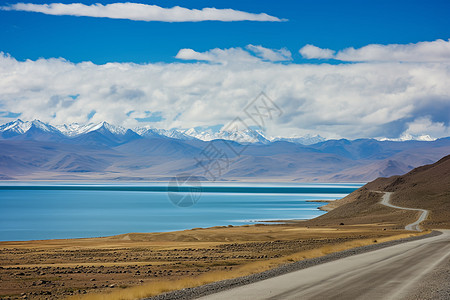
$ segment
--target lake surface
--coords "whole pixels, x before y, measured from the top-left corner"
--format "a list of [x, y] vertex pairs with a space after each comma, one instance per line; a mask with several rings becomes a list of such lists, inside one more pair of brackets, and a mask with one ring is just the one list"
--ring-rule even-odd
[[203, 184], [200, 189], [195, 190], [195, 205], [180, 208], [178, 198], [192, 197], [192, 190], [188, 188], [173, 188], [161, 183], [116, 185], [104, 184], [67, 184], [43, 183], [35, 184], [6, 182], [0, 185], [0, 241], [95, 237], [113, 235], [132, 232], [157, 232], [226, 225], [240, 225], [269, 220], [308, 219], [316, 217], [325, 212], [316, 209], [324, 203], [305, 202], [308, 200], [332, 200], [341, 198], [359, 188], [363, 184], [298, 184], [294, 185], [242, 184]]

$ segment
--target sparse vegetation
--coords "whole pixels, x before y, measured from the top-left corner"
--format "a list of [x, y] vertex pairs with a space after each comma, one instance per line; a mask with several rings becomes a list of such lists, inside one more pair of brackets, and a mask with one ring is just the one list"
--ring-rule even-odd
[[[264, 261], [259, 261], [242, 265], [231, 271], [215, 271], [206, 273], [196, 277], [189, 277], [176, 280], [168, 280], [160, 281], [149, 284], [111, 292], [98, 294], [93, 293], [88, 295], [71, 297], [72, 300], [130, 300], [153, 296], [162, 293], [180, 289], [194, 287], [222, 280], [244, 276], [264, 271], [278, 266], [284, 264], [309, 258], [319, 257], [331, 253], [348, 249], [372, 244], [375, 240], [367, 239], [357, 240], [340, 244], [326, 246], [311, 250], [298, 252], [285, 257], [278, 258]], [[379, 242], [382, 242], [419, 235], [425, 233], [417, 233], [415, 234], [402, 234], [381, 238]]]
[[[403, 231], [391, 230], [388, 224], [357, 226], [338, 226], [332, 227], [304, 226], [305, 222], [241, 227], [219, 227], [204, 229], [162, 233], [128, 234], [105, 238], [22, 242], [0, 242], [0, 296], [13, 294], [19, 295], [24, 291], [28, 298], [48, 297], [53, 299], [71, 296], [81, 296], [123, 293], [135, 294], [134, 289], [150, 294], [185, 286], [196, 285], [222, 279], [236, 277], [261, 271], [282, 264], [302, 259], [314, 254], [308, 251], [322, 249], [314, 255], [337, 251], [333, 247], [358, 240], [366, 239], [370, 241], [399, 234]], [[42, 294], [52, 291], [52, 296]], [[389, 228], [385, 232], [382, 228]]]

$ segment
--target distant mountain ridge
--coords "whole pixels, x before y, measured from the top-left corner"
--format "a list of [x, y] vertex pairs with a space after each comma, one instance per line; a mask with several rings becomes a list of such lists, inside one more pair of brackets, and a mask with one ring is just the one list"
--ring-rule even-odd
[[[237, 131], [218, 130], [193, 128], [187, 129], [160, 129], [148, 127], [137, 127], [132, 129], [128, 129], [121, 126], [113, 125], [105, 121], [97, 123], [81, 124], [75, 123], [52, 126], [39, 120], [25, 121], [19, 119], [2, 125], [0, 125], [0, 131], [1, 137], [7, 138], [18, 135], [24, 134], [32, 128], [38, 129], [47, 132], [59, 133], [68, 137], [74, 137], [102, 129], [108, 131], [112, 134], [117, 135], [124, 135], [130, 130], [143, 137], [166, 137], [183, 140], [195, 140], [210, 141], [219, 139], [235, 141], [239, 143], [256, 143], [267, 144], [272, 142], [283, 141], [304, 145], [311, 145], [328, 140], [318, 135], [307, 134], [303, 136], [281, 137], [273, 137], [267, 136], [260, 130], [245, 129]], [[379, 141], [409, 141], [413, 140], [422, 141], [433, 141], [433, 139], [427, 135], [420, 135], [416, 136], [408, 135], [408, 136], [396, 139], [382, 139]]]
[[[37, 120], [29, 122], [17, 120], [0, 126], [0, 180], [127, 180], [166, 181], [180, 173], [194, 174], [205, 180], [328, 182], [366, 182], [381, 176], [401, 175], [420, 165], [429, 164], [450, 153], [450, 137], [431, 141], [381, 141], [373, 139], [349, 140], [345, 139], [314, 142], [315, 136], [304, 137], [309, 140], [306, 144], [286, 138], [269, 139], [257, 131], [234, 131], [168, 130], [148, 128], [127, 129], [104, 122], [85, 125], [76, 124], [57, 126], [46, 124]], [[214, 164], [217, 174], [212, 174], [205, 168]], [[223, 164], [217, 169], [217, 163]]]
[[220, 139], [235, 141], [241, 143], [259, 143], [266, 144], [275, 141], [287, 141], [299, 144], [303, 144], [308, 145], [326, 140], [318, 135], [313, 136], [311, 135], [283, 138], [285, 137], [266, 137], [261, 131], [247, 129], [238, 131], [212, 130], [211, 129], [201, 130], [195, 128], [185, 129], [161, 129], [146, 127], [139, 127], [132, 129], [127, 129], [121, 126], [116, 126], [104, 121], [99, 123], [80, 124], [76, 123], [59, 125], [53, 126], [37, 120], [31, 121], [23, 121], [19, 119], [0, 126], [0, 133], [2, 137], [7, 138], [17, 135], [24, 134], [33, 126], [47, 132], [58, 132], [63, 135], [72, 138], [101, 129], [106, 130], [115, 135], [123, 135], [129, 130], [143, 137], [166, 137], [183, 140], [199, 140], [208, 141]]

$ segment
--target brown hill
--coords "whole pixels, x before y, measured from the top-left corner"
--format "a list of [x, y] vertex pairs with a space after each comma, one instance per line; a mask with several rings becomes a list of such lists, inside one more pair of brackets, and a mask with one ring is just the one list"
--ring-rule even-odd
[[443, 158], [436, 163], [419, 167], [402, 176], [394, 176], [387, 178], [379, 178], [365, 185], [346, 197], [322, 207], [326, 210], [330, 210], [328, 214], [307, 222], [311, 225], [323, 225], [344, 223], [345, 225], [375, 223], [388, 227], [398, 227], [413, 222], [419, 214], [415, 212], [398, 210], [379, 204], [381, 197], [381, 192], [394, 192], [390, 201], [397, 206], [426, 209], [430, 211], [428, 219], [421, 224], [426, 229], [443, 228], [450, 228], [450, 155]]

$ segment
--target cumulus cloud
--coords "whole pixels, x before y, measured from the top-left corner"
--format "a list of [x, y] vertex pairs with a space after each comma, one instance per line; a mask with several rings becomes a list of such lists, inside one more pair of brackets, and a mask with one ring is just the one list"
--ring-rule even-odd
[[[301, 133], [319, 134], [326, 137], [337, 137], [355, 138], [361, 137], [396, 138], [407, 135], [439, 137], [449, 135], [449, 115], [442, 112], [450, 102], [450, 63], [407, 63], [389, 62], [342, 64], [280, 64], [257, 58], [241, 48], [215, 49], [206, 52], [180, 51], [179, 56], [188, 59], [201, 59], [205, 62], [156, 63], [152, 64], [112, 63], [97, 65], [90, 62], [74, 63], [61, 59], [46, 59], [19, 61], [5, 54], [0, 54], [0, 110], [21, 114], [20, 118], [26, 120], [38, 119], [55, 124], [75, 122], [94, 122], [105, 121], [131, 128], [146, 125], [145, 120], [138, 122], [135, 118], [145, 118], [149, 112], [158, 112], [158, 119], [148, 125], [161, 128], [207, 126], [227, 123], [237, 117], [244, 117], [243, 110], [263, 89], [284, 113], [267, 124], [267, 134], [272, 135], [290, 136]], [[217, 57], [232, 53], [251, 57], [244, 63], [215, 63]], [[0, 121], [5, 122], [12, 119], [0, 115]]]
[[450, 61], [450, 40], [446, 41], [440, 39], [432, 42], [424, 42], [405, 44], [391, 44], [387, 45], [371, 44], [358, 49], [349, 48], [339, 51], [336, 55], [336, 59], [343, 61], [391, 61], [414, 62], [435, 62]]
[[183, 60], [193, 60], [224, 64], [233, 63], [254, 63], [262, 61], [277, 62], [288, 61], [292, 60], [291, 52], [285, 48], [279, 49], [271, 49], [260, 46], [248, 45], [244, 49], [239, 47], [235, 48], [222, 49], [218, 48], [213, 49], [203, 52], [198, 52], [192, 49], [187, 48], [179, 50], [175, 58]]
[[217, 48], [213, 49], [203, 52], [198, 52], [192, 49], [187, 48], [179, 50], [175, 58], [183, 60], [191, 60], [204, 61], [224, 64], [236, 62], [249, 62], [253, 63], [259, 61], [260, 59], [252, 55], [248, 52], [241, 48], [235, 48], [221, 49]]
[[450, 136], [450, 127], [443, 122], [434, 122], [429, 115], [424, 117], [420, 117], [412, 121], [407, 124], [407, 129], [402, 134], [401, 138], [407, 139], [411, 139], [410, 136], [416, 139], [429, 140], [435, 137]]
[[292, 55], [290, 51], [288, 49], [284, 48], [278, 50], [276, 49], [270, 49], [263, 47], [260, 45], [251, 45], [251, 44], [246, 46], [246, 48], [262, 59], [275, 62], [280, 61], [288, 61], [292, 60]]
[[309, 59], [334, 59], [342, 61], [357, 62], [387, 62], [391, 61], [402, 62], [450, 62], [450, 40], [439, 39], [431, 42], [422, 42], [406, 44], [390, 44], [386, 45], [372, 44], [356, 49], [352, 47], [341, 50], [337, 52], [329, 49], [324, 49], [311, 45], [307, 45], [299, 51], [302, 56]]
[[299, 53], [304, 57], [308, 59], [327, 59], [334, 58], [335, 51], [330, 49], [325, 49], [317, 47], [313, 45], [308, 44], [299, 50]]
[[122, 19], [126, 19], [138, 21], [186, 22], [213, 21], [251, 21], [274, 22], [280, 22], [285, 20], [263, 13], [256, 14], [230, 9], [205, 8], [201, 9], [190, 9], [177, 6], [170, 8], [165, 8], [155, 5], [151, 5], [127, 2], [127, 3], [98, 4], [87, 5], [79, 3], [65, 4], [61, 3], [41, 4], [21, 3], [0, 7], [3, 10], [9, 10], [35, 12], [51, 15], [58, 15], [81, 16], [103, 18]]

